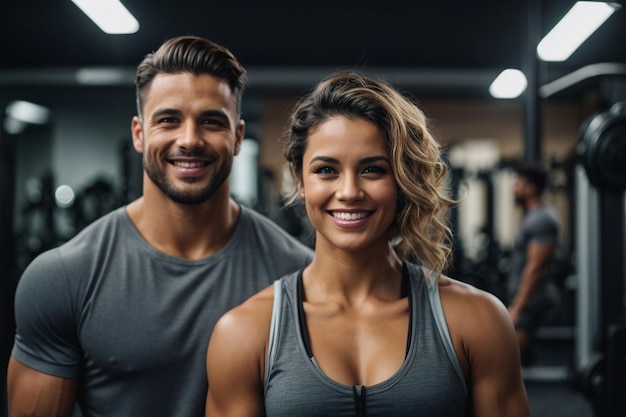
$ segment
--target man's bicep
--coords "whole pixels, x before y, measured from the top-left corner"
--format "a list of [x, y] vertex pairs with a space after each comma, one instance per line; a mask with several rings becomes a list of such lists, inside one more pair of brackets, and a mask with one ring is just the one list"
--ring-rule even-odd
[[31, 263], [20, 278], [15, 294], [15, 318], [16, 326], [13, 355], [24, 364], [45, 373], [67, 378], [74, 378], [79, 376], [83, 354], [78, 337], [76, 312], [72, 292], [68, 287], [62, 263], [55, 252], [50, 252], [41, 256]]
[[40, 372], [19, 362], [15, 357], [10, 357], [7, 375], [8, 417], [17, 416], [46, 417], [70, 417], [73, 411], [76, 397], [77, 380], [57, 377]]

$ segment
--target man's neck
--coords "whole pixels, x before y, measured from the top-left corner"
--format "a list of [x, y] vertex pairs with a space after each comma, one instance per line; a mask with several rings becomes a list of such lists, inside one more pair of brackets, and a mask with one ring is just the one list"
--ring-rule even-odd
[[146, 241], [157, 249], [172, 256], [188, 259], [199, 259], [209, 256], [218, 251], [227, 243], [235, 229], [240, 211], [240, 207], [234, 200], [215, 195], [207, 202], [193, 205], [189, 205], [177, 203], [163, 196], [154, 195], [149, 192], [141, 198], [128, 205], [128, 212], [131, 219], [140, 233]]
[[537, 196], [527, 198], [525, 204], [526, 211], [530, 211], [535, 209], [540, 206], [541, 202], [541, 197]]

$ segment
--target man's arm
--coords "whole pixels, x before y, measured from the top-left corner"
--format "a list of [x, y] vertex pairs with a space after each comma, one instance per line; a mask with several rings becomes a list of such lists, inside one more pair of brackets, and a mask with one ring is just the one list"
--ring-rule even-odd
[[554, 256], [556, 245], [554, 242], [530, 242], [527, 249], [526, 256], [526, 263], [522, 272], [518, 288], [514, 298], [509, 307], [509, 313], [516, 324], [520, 313], [525, 307], [539, 284], [546, 277], [550, 263]]
[[77, 388], [77, 381], [53, 376], [37, 371], [22, 364], [11, 356], [8, 366], [7, 380], [8, 412], [8, 417], [69, 417], [73, 413]]

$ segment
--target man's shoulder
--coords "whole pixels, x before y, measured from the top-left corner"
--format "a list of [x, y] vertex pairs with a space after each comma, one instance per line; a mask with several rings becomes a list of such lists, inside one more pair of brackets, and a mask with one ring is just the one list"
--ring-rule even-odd
[[282, 227], [266, 215], [248, 207], [242, 206], [242, 219], [245, 223], [244, 225], [248, 227], [253, 226], [257, 231], [261, 232], [274, 233], [278, 236], [290, 240], [298, 241], [295, 237], [291, 235]]
[[120, 230], [127, 230], [126, 224], [123, 222], [130, 221], [124, 207], [120, 207], [96, 219], [81, 230], [74, 236], [62, 245], [60, 246], [62, 247], [70, 246], [83, 240], [98, 240], [103, 233], [116, 233]]
[[119, 235], [119, 230], [129, 230], [124, 223], [126, 214], [123, 208], [119, 208], [95, 220], [77, 233], [71, 238], [65, 242], [38, 255], [38, 262], [55, 262], [63, 259], [63, 262], [79, 262], [81, 258], [87, 261], [93, 261], [93, 259], [103, 245], [116, 245], [116, 240], [121, 241], [127, 240]]
[[545, 227], [549, 225], [558, 227], [559, 223], [559, 218], [556, 209], [552, 205], [544, 203], [535, 209], [528, 213], [526, 221], [529, 226]]
[[290, 234], [283, 228], [267, 216], [248, 207], [242, 206], [241, 224], [248, 239], [253, 240], [255, 238], [262, 242], [269, 244], [268, 248], [277, 251], [284, 249], [286, 252], [295, 253], [299, 252], [310, 257], [312, 256], [312, 249]]

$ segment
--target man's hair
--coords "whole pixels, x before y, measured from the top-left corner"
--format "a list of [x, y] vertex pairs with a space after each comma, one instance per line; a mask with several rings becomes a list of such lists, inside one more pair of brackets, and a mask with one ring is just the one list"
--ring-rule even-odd
[[237, 113], [240, 114], [242, 97], [247, 81], [247, 75], [246, 71], [233, 54], [225, 47], [203, 38], [189, 35], [172, 38], [163, 43], [157, 51], [148, 54], [138, 66], [135, 80], [137, 108], [138, 114], [142, 119], [142, 106], [151, 83], [155, 76], [161, 73], [169, 74], [190, 73], [196, 75], [208, 74], [226, 80], [235, 96]]
[[516, 170], [519, 177], [523, 178], [527, 182], [531, 184], [535, 185], [537, 191], [537, 195], [541, 195], [547, 187], [549, 182], [548, 173], [540, 164], [536, 163], [523, 163], [518, 166]]

